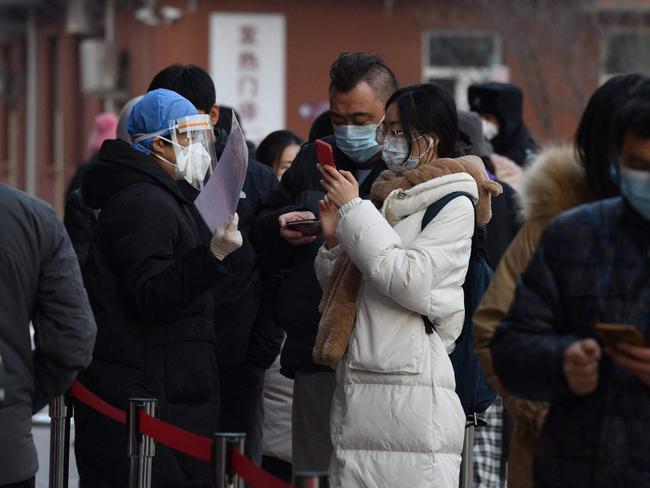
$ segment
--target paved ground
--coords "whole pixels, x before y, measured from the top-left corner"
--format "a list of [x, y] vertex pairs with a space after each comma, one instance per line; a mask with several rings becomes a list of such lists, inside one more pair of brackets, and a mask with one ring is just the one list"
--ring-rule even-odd
[[[36, 488], [48, 488], [49, 472], [49, 454], [50, 426], [40, 422], [35, 422], [33, 428], [33, 435], [38, 455], [39, 463], [39, 470], [36, 476]], [[74, 456], [74, 451], [71, 444], [70, 466], [69, 481], [68, 488], [78, 488], [78, 477], [76, 464]], [[74, 438], [74, 431], [71, 431], [71, 437]], [[38, 417], [39, 420], [42, 418]]]

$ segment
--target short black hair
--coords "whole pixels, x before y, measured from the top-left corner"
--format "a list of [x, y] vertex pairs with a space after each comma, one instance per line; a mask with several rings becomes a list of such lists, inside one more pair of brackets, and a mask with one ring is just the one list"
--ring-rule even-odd
[[209, 113], [216, 100], [216, 93], [214, 83], [209, 74], [201, 67], [193, 65], [172, 64], [156, 74], [149, 86], [147, 91], [151, 91], [155, 89], [162, 88], [168, 89], [177, 93], [188, 100], [199, 110]]
[[279, 130], [271, 133], [265, 137], [259, 145], [256, 152], [256, 159], [262, 163], [272, 167], [274, 162], [282, 153], [286, 147], [292, 144], [302, 145], [304, 142], [301, 138], [291, 131], [287, 130]]
[[383, 101], [388, 99], [398, 88], [398, 82], [393, 72], [384, 64], [382, 59], [379, 55], [363, 52], [353, 52], [355, 53], [343, 52], [332, 65], [330, 71], [330, 80], [329, 91], [333, 90], [345, 93], [348, 92], [358, 85], [361, 81], [365, 81], [370, 86], [377, 97]]
[[331, 119], [330, 111], [328, 110], [320, 114], [313, 122], [309, 132], [308, 138], [309, 142], [313, 142], [317, 139], [321, 139], [327, 136], [333, 135], [334, 131]]
[[618, 195], [619, 191], [610, 174], [613, 155], [616, 151], [613, 147], [612, 141], [613, 129], [615, 125], [613, 116], [630, 97], [630, 93], [645, 77], [639, 74], [617, 75], [610, 79], [595, 91], [590, 98], [579, 123], [574, 140], [574, 144], [578, 160], [585, 169], [589, 189], [598, 200]]
[[646, 78], [640, 83], [629, 93], [629, 97], [621, 106], [615, 118], [614, 133], [613, 141], [614, 145], [614, 149], [618, 152], [622, 149], [623, 141], [626, 134], [632, 134], [643, 139], [650, 139], [650, 79]]
[[441, 85], [434, 83], [423, 83], [408, 86], [398, 90], [386, 101], [386, 109], [392, 104], [397, 103], [401, 125], [407, 139], [410, 155], [412, 148], [412, 141], [423, 134], [434, 134], [439, 140], [437, 148], [439, 158], [457, 157], [465, 154], [458, 144], [459, 134], [459, 126], [456, 105], [451, 92]]

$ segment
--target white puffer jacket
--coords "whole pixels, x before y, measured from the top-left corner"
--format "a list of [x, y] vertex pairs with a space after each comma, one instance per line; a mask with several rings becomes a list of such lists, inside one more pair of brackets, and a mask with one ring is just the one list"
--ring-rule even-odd
[[[469, 199], [462, 197], [451, 200], [421, 232], [422, 219], [428, 206], [453, 191], [467, 192], [478, 202], [478, 192], [475, 180], [467, 173], [457, 173], [433, 179], [407, 190], [394, 190], [386, 199], [380, 213], [370, 201], [362, 201], [343, 211], [337, 231], [340, 245], [331, 250], [320, 249], [315, 266], [321, 285], [325, 286], [337, 258], [343, 250], [363, 274], [355, 327], [347, 351], [337, 369], [337, 386], [333, 401], [330, 427], [334, 450], [331, 465], [331, 483], [333, 487], [412, 488], [458, 488], [465, 419], [455, 388], [454, 374], [448, 355], [462, 329], [464, 318], [464, 300], [462, 286], [467, 270], [474, 227], [474, 209]], [[426, 334], [422, 316], [426, 314], [437, 327], [432, 335]]]

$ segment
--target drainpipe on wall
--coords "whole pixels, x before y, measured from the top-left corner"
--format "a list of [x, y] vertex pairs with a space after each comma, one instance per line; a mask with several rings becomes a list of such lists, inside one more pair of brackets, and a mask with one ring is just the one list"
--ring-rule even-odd
[[[105, 32], [105, 42], [107, 46], [113, 46], [115, 42], [115, 0], [105, 0], [105, 24], [104, 28]], [[104, 98], [103, 103], [105, 112], [115, 113], [115, 102], [112, 94], [107, 94]], [[114, 73], [114, 76], [118, 76], [118, 73]]]
[[37, 32], [36, 11], [36, 7], [31, 7], [28, 14], [26, 33], [26, 112], [25, 119], [26, 123], [25, 144], [25, 190], [28, 194], [36, 196], [37, 191], [37, 131], [38, 127], [37, 120]]

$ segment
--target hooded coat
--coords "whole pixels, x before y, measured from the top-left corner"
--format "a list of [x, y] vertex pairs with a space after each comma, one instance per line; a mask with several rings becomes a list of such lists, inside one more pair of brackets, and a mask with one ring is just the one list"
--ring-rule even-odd
[[524, 173], [523, 191], [519, 193], [522, 217], [525, 223], [502, 258], [494, 278], [474, 316], [476, 351], [488, 381], [503, 399], [507, 410], [514, 416], [516, 422], [508, 456], [508, 485], [514, 488], [532, 488], [532, 464], [538, 437], [546, 411], [546, 405], [517, 398], [506, 392], [494, 371], [489, 345], [498, 325], [510, 308], [519, 276], [525, 269], [538, 244], [541, 234], [549, 221], [558, 214], [594, 199], [589, 190], [584, 168], [577, 162], [572, 147], [553, 147], [544, 151]]
[[498, 119], [499, 133], [490, 141], [496, 154], [504, 156], [522, 166], [536, 153], [536, 144], [523, 120], [523, 94], [520, 88], [512, 84], [504, 83], [489, 82], [470, 86], [468, 90], [468, 98], [471, 110], [483, 114], [493, 115]]
[[[98, 335], [92, 364], [81, 376], [82, 383], [110, 404], [122, 409], [127, 407], [129, 397], [154, 397], [159, 399], [158, 418], [198, 434], [208, 436], [218, 430], [219, 394], [211, 288], [222, 282], [227, 283], [230, 274], [225, 264], [212, 256], [208, 244], [202, 244], [187, 201], [172, 178], [147, 155], [118, 140], [104, 142], [97, 158], [85, 176], [82, 188], [83, 198], [91, 207], [100, 211], [84, 270], [84, 279], [98, 326]], [[125, 455], [126, 428], [78, 403], [75, 408], [77, 462], [82, 486], [103, 487], [123, 487], [128, 479], [128, 463]], [[153, 487], [188, 487], [211, 486], [210, 466], [157, 444], [153, 467]]]
[[[467, 173], [454, 173], [431, 179], [406, 190], [394, 190], [386, 197], [380, 211], [368, 200], [349, 208], [342, 207], [337, 232], [340, 245], [331, 249], [321, 248], [314, 264], [321, 286], [326, 287], [339, 256], [343, 251], [362, 273], [354, 328], [345, 354], [336, 371], [337, 383], [333, 401], [330, 428], [334, 449], [330, 470], [330, 481], [335, 488], [375, 487], [452, 488], [458, 487], [465, 416], [455, 389], [454, 371], [448, 355], [462, 329], [465, 311], [462, 287], [468, 267], [474, 229], [474, 207], [480, 198], [476, 180]], [[429, 206], [449, 194], [457, 191], [469, 194], [473, 200], [457, 198], [448, 203], [425, 228], [421, 228], [423, 216]], [[422, 316], [426, 316], [437, 326], [432, 334], [426, 334]]]

